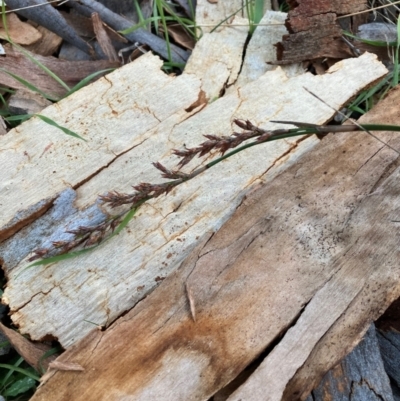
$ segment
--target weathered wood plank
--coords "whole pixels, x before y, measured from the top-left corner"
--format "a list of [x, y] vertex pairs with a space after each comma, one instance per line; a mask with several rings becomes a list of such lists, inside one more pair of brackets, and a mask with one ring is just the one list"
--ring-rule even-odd
[[[237, 79], [242, 63], [242, 55], [244, 50], [244, 46], [248, 36], [248, 32], [247, 19], [236, 17], [232, 23], [232, 27], [222, 29], [218, 32], [204, 34], [201, 41], [196, 44], [196, 50], [189, 59], [185, 69], [185, 73], [194, 74], [202, 79], [202, 88], [208, 100], [213, 101], [218, 98], [226, 87], [233, 84]], [[235, 26], [235, 24], [240, 24], [240, 26]]]
[[[257, 79], [266, 72], [275, 69], [276, 65], [268, 64], [277, 60], [276, 49], [276, 44], [281, 40], [283, 35], [289, 33], [284, 25], [287, 14], [282, 12], [267, 11], [261, 21], [259, 25], [251, 37], [247, 46], [239, 77], [231, 89], [242, 86], [246, 83]], [[293, 64], [281, 67], [289, 76], [304, 73], [304, 69], [301, 63], [297, 64]]]
[[[234, 215], [215, 235], [208, 234], [177, 271], [166, 279], [159, 288], [104, 332], [95, 331], [63, 354], [59, 360], [80, 363], [86, 371], [78, 373], [58, 372], [38, 391], [33, 400], [87, 400], [131, 398], [137, 400], [155, 399], [172, 400], [205, 400], [233, 379], [255, 358], [281, 336], [285, 334], [252, 376], [231, 396], [231, 400], [274, 400], [307, 398], [308, 385], [319, 372], [325, 372], [359, 341], [368, 327], [371, 319], [376, 318], [400, 293], [399, 272], [398, 226], [391, 220], [398, 220], [400, 173], [398, 155], [365, 133], [330, 135], [294, 165], [270, 182], [247, 196]], [[370, 122], [398, 122], [397, 106], [400, 93], [397, 89], [363, 120]], [[395, 147], [400, 147], [400, 139], [397, 133], [385, 132], [379, 136]], [[294, 387], [290, 381], [306, 364], [308, 375]], [[323, 346], [325, 358], [313, 360], [319, 345]], [[196, 322], [191, 317], [188, 293], [196, 311]], [[134, 347], [126, 348], [125, 338], [133, 339]], [[121, 372], [127, 365], [131, 373], [122, 377]], [[88, 389], [87, 382], [96, 383]], [[291, 392], [285, 393], [289, 384]]]
[[[150, 130], [159, 125], [160, 121], [177, 114], [184, 118], [188, 113], [184, 111], [197, 101], [200, 83], [194, 76], [186, 75], [176, 79], [168, 76], [160, 71], [162, 60], [149, 54], [141, 58], [140, 62], [129, 64], [92, 85], [84, 88], [76, 94], [46, 109], [44, 115], [84, 137], [87, 143], [68, 136], [61, 131], [35, 118], [15, 129], [1, 142], [0, 164], [3, 170], [3, 179], [1, 183], [2, 203], [2, 215], [0, 227], [0, 241], [5, 239], [13, 233], [13, 227], [25, 221], [18, 216], [47, 199], [44, 203], [47, 208], [60, 192], [68, 188], [75, 188], [94, 174], [112, 162], [117, 156], [142, 142], [152, 134]], [[151, 84], [145, 82], [147, 76], [151, 76]], [[97, 99], [92, 99], [95, 92]]]
[[[262, 389], [270, 394], [270, 400], [291, 400], [304, 399], [325, 373], [337, 363], [361, 340], [371, 321], [376, 320], [400, 294], [398, 263], [398, 248], [395, 244], [397, 227], [392, 221], [397, 213], [397, 183], [399, 160], [395, 152], [379, 145], [375, 155], [352, 174], [339, 179], [358, 181], [367, 170], [371, 173], [363, 178], [373, 184], [360, 205], [337, 230], [337, 237], [327, 235], [326, 230], [321, 226], [320, 236], [321, 240], [329, 239], [334, 242], [342, 239], [342, 254], [333, 260], [330, 266], [333, 275], [308, 303], [297, 322], [287, 333], [244, 386], [228, 399], [256, 400], [260, 390], [260, 382], [267, 383]], [[400, 96], [398, 88], [379, 106], [361, 119], [362, 122], [383, 121], [390, 123], [399, 123], [395, 105]], [[343, 151], [355, 158], [371, 144], [369, 139], [359, 140], [358, 150], [352, 147], [343, 148]], [[380, 137], [390, 141], [396, 148], [400, 148], [400, 141], [392, 135]], [[350, 193], [338, 192], [341, 197], [358, 202]], [[272, 383], [267, 380], [280, 371], [279, 380]], [[382, 163], [386, 166], [386, 170], [380, 170]], [[332, 213], [328, 208], [325, 213]], [[376, 175], [380, 171], [383, 176]], [[336, 186], [336, 190], [340, 191], [340, 187]]]
[[[63, 123], [82, 134], [79, 124], [84, 114], [90, 121], [90, 129], [85, 127], [88, 143], [72, 141], [46, 127], [40, 147], [27, 133], [40, 126], [36, 120], [20, 128], [20, 135], [15, 136], [19, 149], [9, 144], [4, 160], [13, 161], [5, 169], [15, 185], [3, 183], [3, 192], [9, 186], [4, 208], [12, 220], [12, 214], [63, 194], [58, 203], [40, 222], [17, 234], [1, 253], [10, 278], [3, 299], [10, 306], [14, 323], [36, 340], [53, 334], [66, 348], [93, 329], [93, 323], [107, 325], [136, 303], [177, 267], [206, 232], [218, 229], [233, 212], [249, 188], [262, 181], [266, 182], [272, 179], [318, 142], [316, 138], [288, 140], [253, 148], [235, 158], [232, 163], [225, 162], [197, 179], [180, 186], [167, 197], [151, 201], [140, 209], [131, 227], [93, 252], [49, 266], [26, 269], [26, 260], [10, 271], [15, 264], [35, 247], [45, 247], [53, 241], [65, 238], [65, 230], [103, 219], [106, 210], [96, 203], [97, 195], [113, 188], [119, 191], [129, 191], [132, 184], [142, 181], [158, 182], [158, 174], [149, 162], [158, 160], [170, 166], [177, 162], [170, 155], [170, 149], [185, 143], [188, 147], [199, 143], [206, 133], [230, 134], [232, 118], [247, 118], [264, 127], [274, 127], [267, 121], [274, 118], [301, 120], [321, 124], [332, 116], [332, 110], [303, 91], [304, 86], [327, 98], [333, 106], [338, 108], [366, 84], [375, 80], [387, 70], [372, 56], [367, 54], [359, 59], [347, 60], [333, 67], [328, 75], [322, 76], [307, 74], [289, 79], [280, 68], [267, 73], [256, 81], [210, 104], [200, 112], [189, 117], [182, 107], [183, 99], [189, 106], [199, 91], [199, 80], [188, 74], [175, 79], [154, 71], [157, 64], [149, 58], [130, 68], [130, 75], [139, 79], [129, 86], [141, 86], [141, 75], [131, 72], [145, 69], [147, 76], [153, 71], [157, 83], [163, 82], [166, 91], [141, 89], [132, 103], [145, 113], [137, 112], [134, 128], [136, 136], [131, 135], [133, 115], [125, 114], [120, 120], [120, 136], [112, 134], [118, 130], [112, 111], [122, 114], [118, 101], [113, 99], [115, 76], [102, 81], [99, 88], [109, 88], [101, 104], [83, 102], [80, 109], [73, 99], [64, 109], [68, 112]], [[41, 157], [45, 144], [55, 142], [53, 153], [47, 152]], [[23, 162], [25, 150], [31, 157], [31, 163]], [[183, 87], [192, 90], [191, 94], [181, 92]], [[48, 112], [59, 122], [55, 115], [55, 108]], [[55, 217], [62, 211], [67, 216]], [[47, 316], [43, 322], [44, 308]], [[82, 184], [87, 176], [91, 179]]]

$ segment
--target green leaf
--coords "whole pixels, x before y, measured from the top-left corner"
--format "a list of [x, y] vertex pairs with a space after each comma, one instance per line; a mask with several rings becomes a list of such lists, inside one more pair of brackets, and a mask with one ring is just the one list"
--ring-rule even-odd
[[9, 387], [5, 390], [3, 394], [6, 396], [13, 397], [17, 396], [19, 394], [24, 393], [31, 389], [33, 389], [36, 385], [36, 380], [30, 377], [25, 377], [16, 381]]

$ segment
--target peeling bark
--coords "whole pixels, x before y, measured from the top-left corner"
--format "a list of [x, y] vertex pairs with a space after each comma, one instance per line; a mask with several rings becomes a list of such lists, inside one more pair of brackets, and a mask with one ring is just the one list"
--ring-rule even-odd
[[341, 59], [353, 56], [351, 50], [341, 38], [342, 34], [342, 29], [338, 21], [338, 17], [364, 10], [367, 8], [367, 0], [362, 0], [350, 1], [328, 0], [315, 1], [313, 0], [293, 0], [289, 2], [292, 8], [289, 12], [286, 26], [290, 35], [283, 35], [283, 41], [277, 44], [277, 64], [288, 64], [322, 58], [328, 58]]

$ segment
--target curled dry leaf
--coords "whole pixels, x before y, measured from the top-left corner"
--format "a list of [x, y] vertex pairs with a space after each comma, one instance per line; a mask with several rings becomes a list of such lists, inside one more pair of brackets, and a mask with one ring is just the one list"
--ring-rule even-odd
[[70, 362], [63, 362], [59, 361], [55, 360], [57, 361], [52, 361], [48, 366], [49, 368], [58, 370], [67, 371], [84, 371], [85, 369], [80, 365], [76, 363]]

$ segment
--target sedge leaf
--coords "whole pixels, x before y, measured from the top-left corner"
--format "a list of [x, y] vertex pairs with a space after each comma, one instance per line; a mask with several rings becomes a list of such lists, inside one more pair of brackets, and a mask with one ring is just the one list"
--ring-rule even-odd
[[81, 136], [65, 127], [61, 126], [58, 124], [53, 120], [47, 117], [40, 114], [35, 114], [33, 115], [39, 118], [43, 121], [50, 125], [55, 127], [59, 129], [65, 133], [66, 134], [80, 139], [86, 142], [87, 140], [82, 137]]
[[24, 393], [32, 389], [37, 385], [36, 380], [31, 377], [26, 376], [21, 379], [17, 380], [9, 387], [4, 391], [4, 395], [10, 397], [14, 397], [22, 393]]
[[26, 369], [21, 368], [13, 365], [0, 363], [0, 368], [8, 369], [10, 371], [15, 371], [33, 379], [37, 381], [40, 381], [40, 378], [35, 374]]

